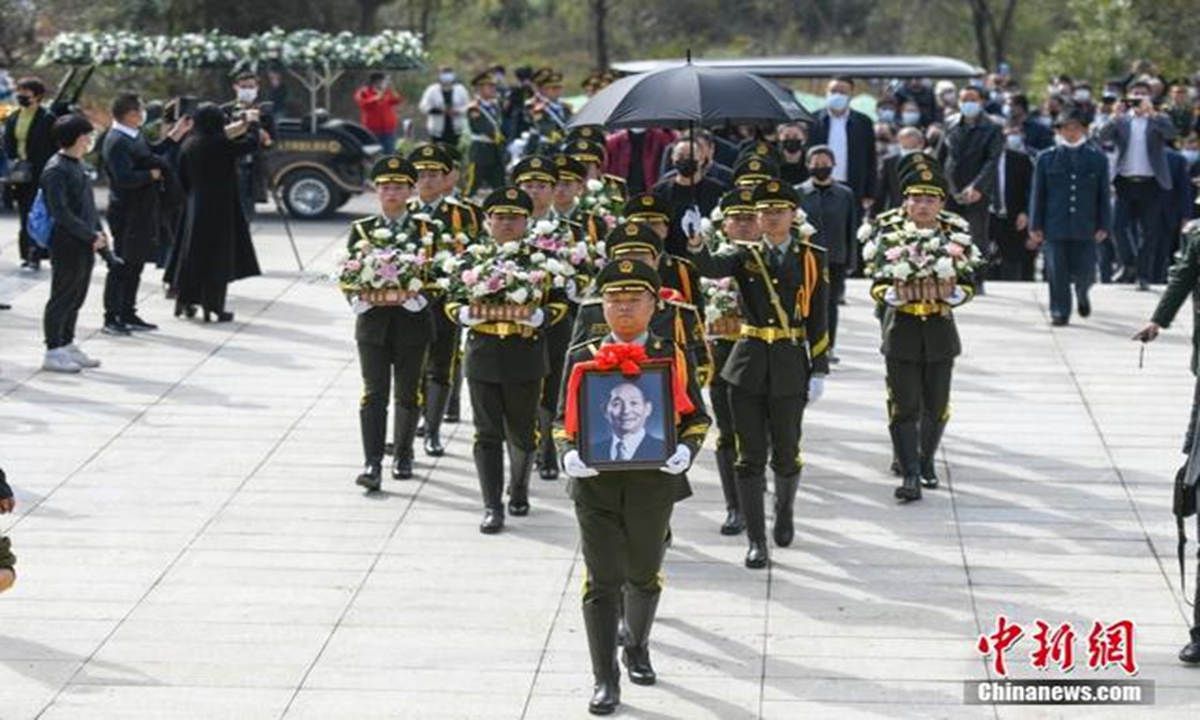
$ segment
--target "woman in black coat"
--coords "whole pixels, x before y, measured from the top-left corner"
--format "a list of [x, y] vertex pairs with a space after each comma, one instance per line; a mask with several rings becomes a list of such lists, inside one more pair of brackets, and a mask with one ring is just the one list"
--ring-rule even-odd
[[246, 220], [239, 200], [236, 169], [237, 159], [256, 150], [258, 134], [257, 123], [251, 123], [243, 134], [233, 138], [226, 136], [224, 115], [216, 104], [206, 103], [197, 108], [192, 136], [184, 144], [180, 158], [180, 178], [186, 197], [186, 209], [183, 233], [167, 270], [169, 283], [176, 294], [176, 316], [182, 315], [198, 304], [203, 307], [206, 322], [214, 315], [217, 322], [230, 322], [234, 314], [224, 309], [228, 282], [261, 274]]

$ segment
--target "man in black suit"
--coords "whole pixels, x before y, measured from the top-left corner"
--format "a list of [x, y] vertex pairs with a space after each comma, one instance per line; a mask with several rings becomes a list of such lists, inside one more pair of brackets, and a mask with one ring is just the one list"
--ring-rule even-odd
[[[1004, 149], [1002, 128], [983, 113], [983, 91], [976, 86], [966, 86], [959, 93], [959, 114], [949, 121], [938, 154], [949, 186], [948, 209], [968, 221], [973, 242], [986, 256], [990, 250], [990, 241], [988, 233], [989, 209], [997, 181], [997, 166]], [[983, 284], [976, 278], [976, 290], [982, 295]]]
[[1021, 126], [1010, 122], [1005, 129], [1006, 147], [998, 163], [996, 191], [991, 201], [989, 225], [989, 235], [995, 239], [998, 249], [998, 266], [993, 271], [993, 278], [1003, 280], [1033, 281], [1034, 277], [1034, 264], [1037, 253], [1036, 246], [1030, 247], [1028, 233], [1028, 212], [1033, 170], [1032, 160], [1023, 149], [1024, 139]]
[[900, 147], [900, 152], [886, 157], [882, 162], [877, 185], [879, 203], [874, 210], [879, 213], [899, 207], [903, 204], [903, 196], [898, 169], [901, 161], [910, 154], [924, 150], [925, 140], [923, 133], [917, 127], [907, 126], [900, 129], [897, 135], [897, 141]]
[[103, 332], [108, 335], [127, 336], [133, 331], [150, 331], [158, 328], [138, 317], [136, 303], [143, 266], [157, 258], [159, 237], [162, 227], [160, 214], [165, 175], [172, 170], [165, 156], [177, 141], [191, 129], [191, 118], [181, 118], [170, 131], [164, 141], [152, 147], [140, 132], [145, 119], [144, 107], [139, 95], [124, 92], [115, 99], [111, 108], [114, 121], [105, 138], [103, 146], [104, 165], [109, 178], [110, 196], [107, 217], [113, 233], [115, 253], [125, 261], [123, 265], [110, 266], [105, 285], [104, 298], [105, 311]]
[[592, 460], [660, 460], [668, 456], [665, 441], [648, 433], [646, 426], [655, 409], [655, 405], [635, 382], [625, 381], [617, 385], [610, 391], [604, 410], [604, 417], [608, 424], [610, 432], [593, 440], [590, 448]]
[[864, 210], [870, 207], [876, 198], [876, 174], [878, 169], [874, 129], [871, 119], [864, 114], [851, 109], [849, 104], [854, 88], [854, 80], [844, 77], [834, 77], [827, 86], [827, 107], [817, 114], [809, 137], [810, 145], [826, 145], [832, 148], [835, 158], [834, 180], [849, 185]]

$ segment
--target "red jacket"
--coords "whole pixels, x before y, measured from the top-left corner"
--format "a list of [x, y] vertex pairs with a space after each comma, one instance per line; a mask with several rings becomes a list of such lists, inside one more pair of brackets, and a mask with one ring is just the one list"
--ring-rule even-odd
[[[642, 161], [643, 172], [647, 193], [657, 182], [659, 177], [663, 152], [675, 139], [675, 133], [670, 130], [658, 128], [650, 128], [645, 131]], [[603, 172], [625, 178], [629, 176], [631, 161], [631, 149], [628, 130], [622, 130], [611, 135], [606, 139], [607, 158]]]
[[360, 110], [360, 123], [374, 134], [393, 134], [397, 128], [398, 120], [395, 108], [401, 104], [401, 98], [389, 88], [382, 93], [369, 86], [364, 86], [355, 92], [354, 99]]

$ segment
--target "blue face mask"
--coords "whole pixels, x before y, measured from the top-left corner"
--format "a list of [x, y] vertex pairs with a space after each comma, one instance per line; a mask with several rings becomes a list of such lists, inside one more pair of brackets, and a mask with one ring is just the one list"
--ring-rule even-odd
[[842, 110], [848, 107], [850, 98], [849, 96], [841, 93], [831, 93], [827, 95], [827, 107], [833, 110]]
[[1189, 164], [1193, 164], [1200, 160], [1200, 149], [1186, 149], [1181, 152]]
[[1022, 150], [1024, 146], [1023, 137], [1018, 134], [1006, 135], [1006, 143], [1008, 148], [1014, 150]]
[[903, 125], [910, 126], [914, 126], [919, 124], [921, 117], [921, 113], [918, 111], [904, 111], [901, 116], [901, 121]]
[[896, 114], [895, 110], [888, 108], [878, 110], [878, 120], [884, 123], [891, 124], [895, 122]]
[[963, 116], [967, 118], [973, 118], [979, 115], [982, 111], [982, 105], [976, 101], [966, 101], [960, 104], [960, 111]]

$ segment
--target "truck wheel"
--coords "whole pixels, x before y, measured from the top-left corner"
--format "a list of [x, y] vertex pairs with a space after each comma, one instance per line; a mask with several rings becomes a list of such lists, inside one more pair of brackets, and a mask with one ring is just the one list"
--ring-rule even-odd
[[293, 170], [283, 178], [282, 184], [284, 204], [291, 215], [299, 219], [318, 219], [328, 217], [337, 209], [337, 200], [340, 192], [326, 176], [314, 170]]

